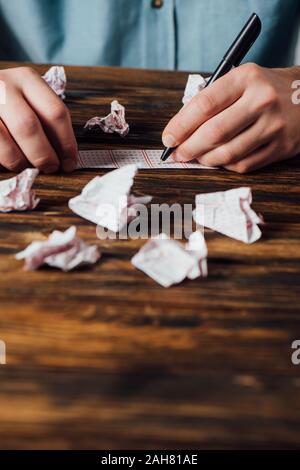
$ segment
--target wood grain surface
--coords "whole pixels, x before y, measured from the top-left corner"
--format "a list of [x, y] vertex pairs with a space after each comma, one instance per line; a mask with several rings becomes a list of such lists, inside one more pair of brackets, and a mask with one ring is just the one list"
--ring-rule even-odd
[[[136, 194], [152, 194], [156, 203], [193, 203], [196, 193], [223, 190], [246, 185], [253, 189], [255, 211], [263, 214], [266, 222], [261, 240], [250, 247], [206, 229], [209, 252], [209, 278], [184, 283], [165, 290], [131, 265], [130, 260], [144, 241], [122, 240], [97, 241], [94, 225], [76, 216], [68, 208], [67, 203], [94, 175], [104, 173], [96, 170], [82, 170], [70, 175], [39, 176], [35, 185], [41, 204], [32, 212], [0, 215], [0, 337], [7, 345], [7, 364], [0, 366], [0, 448], [133, 449], [296, 448], [300, 448], [300, 368], [291, 363], [291, 342], [300, 337], [300, 159], [296, 159], [244, 176], [220, 170], [208, 171], [201, 170], [177, 171], [147, 170], [139, 172], [133, 189]], [[179, 108], [187, 73], [97, 68], [67, 67], [69, 94], [66, 102], [71, 111], [77, 137], [81, 148], [161, 148], [160, 134], [167, 121]], [[95, 267], [67, 273], [47, 268], [31, 273], [23, 272], [21, 263], [14, 259], [14, 254], [32, 241], [46, 236], [54, 229], [67, 229], [72, 223], [78, 227], [79, 235], [89, 242], [98, 243], [104, 257]], [[82, 130], [84, 122], [93, 115], [106, 115], [112, 98], [117, 98], [126, 108], [131, 131], [126, 140], [114, 135], [85, 136]], [[36, 66], [42, 74], [47, 66]], [[15, 65], [1, 63], [0, 68]], [[10, 175], [1, 173], [1, 180]]]

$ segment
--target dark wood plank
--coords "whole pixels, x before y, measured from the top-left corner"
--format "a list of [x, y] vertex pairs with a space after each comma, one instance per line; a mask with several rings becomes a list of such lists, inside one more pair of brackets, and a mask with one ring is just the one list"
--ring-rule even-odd
[[[7, 365], [0, 367], [0, 448], [111, 448], [300, 448], [300, 368], [291, 364], [291, 342], [300, 337], [300, 188], [300, 160], [295, 159], [249, 175], [239, 175], [220, 170], [210, 171], [140, 171], [133, 188], [137, 194], [152, 194], [157, 202], [193, 203], [197, 193], [250, 185], [254, 194], [254, 208], [264, 215], [266, 222], [262, 239], [251, 247], [206, 230], [209, 252], [209, 277], [165, 290], [130, 265], [131, 258], [144, 241], [100, 241], [96, 239], [94, 226], [71, 213], [66, 204], [94, 175], [103, 171], [83, 170], [70, 175], [38, 176], [36, 187], [42, 202], [33, 213], [0, 214], [0, 338], [7, 343]], [[187, 73], [67, 67], [70, 94], [67, 100], [81, 148], [161, 147], [160, 134], [166, 122], [178, 110]], [[66, 274], [46, 268], [33, 273], [24, 273], [21, 264], [14, 260], [14, 254], [33, 240], [48, 234], [55, 228], [65, 229], [73, 223], [83, 238], [98, 244], [104, 254], [102, 261], [92, 269], [84, 269]], [[118, 98], [126, 107], [132, 133], [125, 139], [103, 134], [91, 137], [83, 134], [81, 127], [90, 116], [107, 114], [112, 98]], [[47, 66], [35, 66], [42, 74]], [[1, 68], [16, 65], [2, 63]]]

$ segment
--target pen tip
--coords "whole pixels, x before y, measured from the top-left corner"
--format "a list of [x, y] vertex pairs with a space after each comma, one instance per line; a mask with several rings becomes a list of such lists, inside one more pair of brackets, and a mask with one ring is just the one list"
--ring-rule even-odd
[[164, 162], [169, 158], [175, 149], [170, 147], [171, 148], [166, 148], [163, 152], [161, 157], [161, 161]]

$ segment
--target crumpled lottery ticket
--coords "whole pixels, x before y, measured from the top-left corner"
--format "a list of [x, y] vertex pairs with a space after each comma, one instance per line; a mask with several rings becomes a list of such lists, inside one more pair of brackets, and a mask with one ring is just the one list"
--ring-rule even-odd
[[233, 238], [249, 244], [258, 240], [261, 236], [261, 231], [257, 225], [264, 223], [262, 216], [257, 215], [251, 207], [252, 199], [252, 193], [250, 188], [244, 187], [221, 192], [212, 193], [196, 195], [196, 208], [193, 213], [194, 219], [196, 223]]
[[132, 264], [164, 287], [169, 287], [174, 284], [182, 282], [185, 278], [194, 279], [207, 276], [207, 248], [205, 240], [201, 232], [197, 231], [190, 235], [188, 243], [185, 246], [177, 241], [169, 239], [165, 234], [161, 234], [157, 237], [153, 238], [146, 243], [132, 259]]
[[102, 227], [104, 227], [116, 233], [120, 231], [123, 227], [136, 217], [139, 204], [146, 204], [153, 200], [151, 196], [136, 197], [130, 194], [131, 187], [132, 187], [137, 170], [137, 165], [131, 164], [110, 172], [101, 177], [98, 176], [91, 180], [83, 189], [80, 195], [70, 200], [69, 205], [70, 209], [78, 215]]
[[111, 113], [105, 117], [101, 118], [96, 116], [87, 121], [87, 122], [83, 128], [89, 131], [99, 128], [106, 133], [118, 133], [121, 137], [125, 137], [129, 131], [129, 126], [125, 119], [125, 108], [117, 100], [113, 100], [111, 104]]
[[42, 77], [51, 88], [57, 95], [63, 99], [65, 99], [65, 93], [67, 81], [65, 70], [63, 66], [52, 66]]
[[0, 181], [0, 212], [22, 211], [35, 209], [39, 202], [39, 200], [36, 196], [34, 191], [31, 188], [39, 172], [37, 169], [26, 169], [18, 175], [12, 178], [6, 180]]
[[97, 262], [101, 255], [96, 245], [87, 245], [86, 243], [76, 236], [76, 227], [72, 226], [64, 232], [58, 231], [54, 231], [47, 240], [41, 241], [34, 241], [23, 251], [16, 255], [16, 259], [19, 260], [25, 259], [25, 264], [24, 269], [30, 271], [35, 270], [43, 264], [58, 268], [66, 272], [71, 270], [81, 265], [93, 264]]
[[191, 100], [197, 93], [205, 88], [208, 79], [205, 79], [202, 75], [196, 74], [190, 74], [188, 78], [184, 94], [182, 101], [184, 105], [188, 104]]

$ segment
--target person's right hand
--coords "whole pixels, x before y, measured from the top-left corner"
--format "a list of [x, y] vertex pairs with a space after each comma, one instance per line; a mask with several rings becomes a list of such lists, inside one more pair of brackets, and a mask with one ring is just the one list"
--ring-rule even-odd
[[33, 166], [45, 173], [52, 173], [61, 168], [68, 173], [75, 169], [77, 156], [77, 145], [72, 126], [70, 115], [63, 102], [34, 70], [28, 67], [0, 70], [0, 79], [5, 85], [6, 96], [5, 103], [0, 105], [0, 165], [11, 171], [18, 172], [28, 167]]

